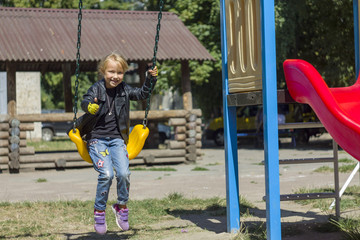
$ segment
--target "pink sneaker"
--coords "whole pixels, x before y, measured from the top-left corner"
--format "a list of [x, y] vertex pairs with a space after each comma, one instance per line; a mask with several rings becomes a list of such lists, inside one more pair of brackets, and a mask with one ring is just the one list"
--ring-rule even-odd
[[107, 228], [105, 216], [105, 211], [103, 212], [97, 212], [95, 209], [94, 214], [94, 219], [95, 221], [94, 228], [97, 234], [103, 235], [107, 232]]
[[112, 204], [112, 209], [114, 213], [116, 218], [116, 222], [118, 226], [121, 230], [125, 231], [129, 230], [128, 216], [129, 212], [128, 208], [123, 209], [119, 209], [118, 204], [114, 204], [113, 206]]

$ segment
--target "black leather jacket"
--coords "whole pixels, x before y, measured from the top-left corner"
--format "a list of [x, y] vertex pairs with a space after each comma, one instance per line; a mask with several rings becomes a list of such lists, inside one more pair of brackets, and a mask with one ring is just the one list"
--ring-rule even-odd
[[[129, 113], [130, 109], [130, 100], [142, 100], [146, 99], [149, 95], [150, 91], [150, 85], [152, 80], [154, 88], [157, 79], [151, 79], [151, 77], [147, 77], [142, 87], [138, 88], [136, 87], [132, 87], [124, 82], [120, 83], [116, 88], [116, 94], [114, 100], [114, 104], [115, 114], [119, 130], [122, 137], [126, 143], [128, 142], [130, 123], [130, 117]], [[106, 94], [105, 81], [106, 80], [102, 79], [91, 86], [88, 90], [86, 94], [84, 94], [83, 99], [81, 103], [81, 108], [86, 113], [76, 120], [76, 128], [78, 128], [80, 132], [81, 136], [83, 136], [92, 131], [100, 116], [106, 113], [106, 107], [103, 107], [106, 99]], [[94, 98], [98, 99], [99, 108], [98, 112], [94, 115], [90, 114], [87, 109], [90, 102], [94, 104]]]

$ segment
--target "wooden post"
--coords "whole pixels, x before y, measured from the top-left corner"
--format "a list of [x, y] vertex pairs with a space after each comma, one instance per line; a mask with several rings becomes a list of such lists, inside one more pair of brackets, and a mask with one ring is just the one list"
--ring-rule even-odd
[[197, 157], [196, 152], [196, 124], [197, 116], [194, 114], [188, 113], [186, 117], [186, 120], [187, 122], [185, 126], [186, 126], [186, 137], [187, 137], [185, 141], [186, 145], [186, 149], [187, 153], [186, 156], [186, 160], [189, 162], [195, 162]]
[[64, 99], [65, 105], [65, 112], [71, 112], [73, 111], [73, 107], [71, 85], [71, 64], [69, 63], [64, 63], [62, 64], [63, 82]]
[[6, 64], [7, 80], [7, 98], [8, 106], [7, 104], [8, 113], [11, 117], [12, 116], [16, 115], [17, 111], [16, 113], [16, 65], [12, 63], [7, 62]]
[[189, 63], [187, 60], [183, 60], [182, 62], [181, 60], [181, 65], [182, 79], [181, 78], [182, 85], [182, 92], [184, 109], [187, 110], [191, 110], [193, 109], [192, 98], [191, 88], [190, 75]]
[[[9, 151], [8, 157], [9, 155], [9, 163], [8, 161], [9, 171], [12, 173], [19, 173], [20, 168], [19, 151], [19, 147], [13, 147], [9, 150], [14, 150], [10, 152]], [[9, 141], [10, 145], [14, 146], [19, 145], [20, 141], [20, 131], [21, 130], [17, 131], [16, 130], [12, 131], [14, 129], [19, 129], [20, 123], [20, 121], [14, 118], [9, 121], [9, 129], [11, 133], [9, 137]]]

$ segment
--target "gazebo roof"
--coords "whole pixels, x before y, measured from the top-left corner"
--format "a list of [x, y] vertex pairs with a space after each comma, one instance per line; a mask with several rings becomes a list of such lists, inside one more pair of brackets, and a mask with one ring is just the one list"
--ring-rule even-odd
[[[0, 71], [5, 71], [7, 62], [16, 63], [16, 70], [35, 71], [61, 71], [61, 63], [75, 63], [76, 59], [78, 28], [78, 10], [74, 9], [17, 8], [0, 7]], [[80, 50], [82, 70], [94, 70], [98, 61], [106, 55], [114, 51], [118, 52], [129, 61], [150, 61], [153, 56], [158, 12], [140, 11], [94, 10], [82, 9], [81, 36], [81, 46]], [[163, 11], [157, 57], [158, 61], [167, 60], [214, 60], [205, 48], [174, 13]]]

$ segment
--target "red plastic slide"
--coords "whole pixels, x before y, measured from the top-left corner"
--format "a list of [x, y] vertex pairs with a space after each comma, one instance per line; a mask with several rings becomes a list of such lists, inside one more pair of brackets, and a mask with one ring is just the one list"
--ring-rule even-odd
[[295, 60], [291, 59], [284, 62], [284, 69], [287, 86], [291, 96], [296, 102], [309, 104], [313, 109], [326, 129], [333, 138], [342, 148], [359, 161], [360, 161], [360, 77], [355, 84], [349, 87], [333, 88], [329, 88], [317, 70], [309, 63], [303, 60]]

